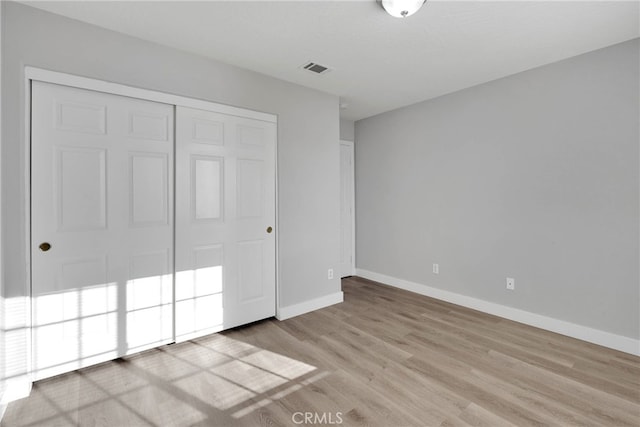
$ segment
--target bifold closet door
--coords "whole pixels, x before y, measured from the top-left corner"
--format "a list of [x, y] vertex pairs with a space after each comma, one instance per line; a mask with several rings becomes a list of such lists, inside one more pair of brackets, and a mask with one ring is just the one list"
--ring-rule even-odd
[[32, 164], [31, 168], [32, 200], [32, 269], [33, 363], [35, 379], [40, 379], [173, 341], [173, 149], [173, 106], [52, 84], [32, 82]]
[[176, 303], [175, 312], [176, 341], [183, 340], [273, 316], [275, 312], [275, 158], [276, 126], [272, 123], [177, 106], [176, 113]]

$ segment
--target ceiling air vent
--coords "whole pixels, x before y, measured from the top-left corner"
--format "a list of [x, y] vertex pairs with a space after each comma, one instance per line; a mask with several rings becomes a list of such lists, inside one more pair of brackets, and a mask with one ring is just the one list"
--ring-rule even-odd
[[309, 62], [300, 67], [305, 70], [306, 70], [315, 74], [324, 74], [332, 70], [328, 67], [313, 62]]

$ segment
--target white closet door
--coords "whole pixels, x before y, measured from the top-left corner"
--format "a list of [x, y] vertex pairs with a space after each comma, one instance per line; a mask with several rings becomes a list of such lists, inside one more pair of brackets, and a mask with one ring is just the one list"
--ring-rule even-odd
[[40, 379], [173, 341], [172, 303], [173, 245], [173, 106], [39, 82], [32, 82], [32, 277], [34, 377]]
[[276, 124], [177, 106], [176, 154], [176, 340], [180, 341], [275, 315], [275, 152]]

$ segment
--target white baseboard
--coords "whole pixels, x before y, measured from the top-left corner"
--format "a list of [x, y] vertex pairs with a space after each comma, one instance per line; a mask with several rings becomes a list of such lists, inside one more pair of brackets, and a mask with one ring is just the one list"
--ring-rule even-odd
[[30, 379], [27, 375], [20, 375], [20, 376], [8, 379], [5, 380], [4, 391], [0, 397], [0, 422], [1, 422], [9, 403], [29, 396], [32, 388], [32, 383]]
[[32, 388], [32, 384], [31, 380], [29, 376], [25, 374], [12, 378], [7, 379], [5, 385], [5, 390], [0, 400], [0, 405], [6, 405], [11, 402], [17, 400], [24, 398], [29, 396]]
[[371, 280], [402, 289], [490, 314], [539, 328], [631, 354], [640, 356], [640, 340], [635, 339], [588, 327], [545, 316], [487, 301], [435, 288], [362, 269], [356, 269], [356, 275]]
[[283, 320], [307, 313], [313, 311], [342, 302], [344, 299], [342, 290], [338, 292], [301, 303], [285, 307], [280, 307], [277, 312], [276, 318], [279, 320]]

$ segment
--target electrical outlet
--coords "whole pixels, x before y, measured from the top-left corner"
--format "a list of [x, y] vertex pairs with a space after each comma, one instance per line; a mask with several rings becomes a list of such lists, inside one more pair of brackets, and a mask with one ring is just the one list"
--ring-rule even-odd
[[506, 280], [506, 289], [510, 290], [514, 290], [515, 288], [515, 280], [516, 279], [507, 277]]
[[435, 263], [433, 265], [433, 270], [432, 270], [434, 274], [439, 274], [439, 264]]
[[327, 273], [328, 280], [334, 279], [333, 278], [334, 274], [333, 269], [328, 269], [328, 275]]

